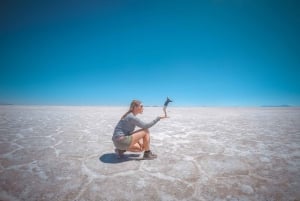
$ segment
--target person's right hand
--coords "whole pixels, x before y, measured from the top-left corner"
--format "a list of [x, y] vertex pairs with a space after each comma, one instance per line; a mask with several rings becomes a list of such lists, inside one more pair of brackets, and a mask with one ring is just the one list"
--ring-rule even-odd
[[160, 119], [170, 118], [168, 116], [162, 115], [164, 116], [159, 116]]

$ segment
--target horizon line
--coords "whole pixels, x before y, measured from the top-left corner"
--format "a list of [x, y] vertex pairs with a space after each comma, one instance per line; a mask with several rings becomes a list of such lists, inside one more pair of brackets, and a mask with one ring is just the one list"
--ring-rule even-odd
[[[126, 105], [106, 104], [20, 104], [4, 103], [0, 103], [0, 106], [42, 106], [61, 107], [127, 107], [130, 105]], [[183, 107], [220, 107], [224, 108], [228, 107], [260, 107], [264, 108], [273, 107], [279, 108], [279, 107], [283, 108], [292, 107], [300, 107], [300, 105], [293, 105], [285, 104], [282, 104], [278, 105], [173, 105], [168, 107], [174, 107], [178, 108]], [[148, 104], [150, 105], [144, 105], [144, 107], [163, 107], [163, 105], [154, 105]]]

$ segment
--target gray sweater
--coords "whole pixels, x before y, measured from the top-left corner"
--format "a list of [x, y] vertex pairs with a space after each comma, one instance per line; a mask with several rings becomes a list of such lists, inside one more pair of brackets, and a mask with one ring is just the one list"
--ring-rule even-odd
[[131, 113], [129, 113], [129, 114], [119, 121], [114, 130], [113, 137], [115, 137], [125, 135], [129, 135], [134, 131], [136, 126], [141, 128], [144, 129], [152, 127], [155, 124], [160, 120], [160, 117], [158, 117], [152, 121], [148, 123], [146, 123], [137, 118], [136, 116]]

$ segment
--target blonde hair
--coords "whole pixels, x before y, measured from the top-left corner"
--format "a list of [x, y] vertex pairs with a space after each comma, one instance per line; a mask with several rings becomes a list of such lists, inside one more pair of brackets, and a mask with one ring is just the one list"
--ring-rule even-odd
[[141, 101], [137, 100], [133, 100], [130, 105], [130, 107], [128, 111], [121, 117], [121, 119], [125, 118], [129, 113], [133, 112], [134, 107], [136, 107], [140, 105], [141, 103]]

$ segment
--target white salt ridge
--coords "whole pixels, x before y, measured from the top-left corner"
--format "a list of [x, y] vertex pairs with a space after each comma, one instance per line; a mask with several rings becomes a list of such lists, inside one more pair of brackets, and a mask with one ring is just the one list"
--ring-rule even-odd
[[[51, 107], [29, 106], [0, 106], [0, 178], [1, 182], [0, 195], [0, 200], [112, 200], [300, 200], [300, 161], [300, 108], [168, 108], [170, 118], [162, 120], [156, 125], [150, 129], [151, 134], [152, 150], [158, 154], [158, 158], [152, 161], [130, 160], [142, 155], [129, 155], [134, 153], [126, 152], [127, 156], [124, 160], [118, 160], [114, 154], [114, 149], [111, 139], [112, 132], [121, 115], [127, 111], [128, 107]], [[162, 108], [153, 108], [145, 107], [144, 115], [140, 116], [146, 121], [151, 121], [157, 116], [162, 114]]]

